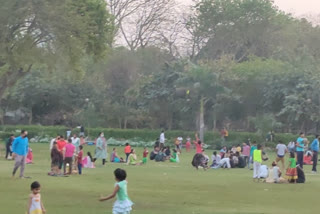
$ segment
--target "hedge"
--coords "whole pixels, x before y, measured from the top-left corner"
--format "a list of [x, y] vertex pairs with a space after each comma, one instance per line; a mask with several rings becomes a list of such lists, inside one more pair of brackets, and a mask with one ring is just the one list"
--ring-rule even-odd
[[[86, 128], [86, 135], [89, 135], [91, 139], [96, 138], [100, 132], [104, 132], [106, 138], [111, 138], [123, 140], [133, 139], [147, 141], [155, 141], [159, 137], [161, 130], [128, 129], [117, 129], [95, 128]], [[37, 125], [25, 126], [19, 125], [17, 126], [1, 126], [0, 131], [0, 138], [4, 139], [8, 138], [10, 134], [19, 135], [19, 131], [23, 129], [28, 131], [29, 139], [37, 136], [43, 136], [54, 137], [57, 135], [66, 135], [67, 127], [61, 126], [43, 126]], [[227, 146], [232, 145], [239, 144], [248, 140], [255, 141], [262, 143], [266, 140], [261, 136], [255, 133], [243, 132], [236, 132], [230, 131], [229, 136], [227, 141], [222, 141], [219, 133], [215, 132], [205, 132], [204, 141], [206, 144], [213, 145], [217, 148], [225, 145]], [[185, 139], [188, 136], [194, 139], [194, 132], [188, 131], [183, 131], [176, 130], [172, 131], [166, 131], [165, 134], [166, 138], [170, 141], [173, 142], [176, 137], [181, 136]], [[276, 134], [275, 138], [277, 141], [281, 140], [286, 143], [296, 139], [298, 135], [290, 134]], [[76, 128], [71, 132], [79, 134], [80, 129]], [[313, 139], [311, 136], [309, 140]]]

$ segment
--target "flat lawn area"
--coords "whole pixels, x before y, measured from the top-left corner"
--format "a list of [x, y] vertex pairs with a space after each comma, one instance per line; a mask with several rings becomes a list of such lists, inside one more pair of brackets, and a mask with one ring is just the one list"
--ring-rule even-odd
[[[11, 179], [11, 174], [14, 162], [5, 160], [1, 150], [0, 171], [0, 201], [1, 213], [21, 214], [26, 212], [27, 201], [31, 182], [37, 180], [43, 185], [41, 191], [44, 204], [49, 214], [101, 214], [112, 213], [113, 200], [102, 202], [97, 201], [101, 194], [106, 195], [111, 194], [115, 182], [113, 174], [114, 169], [120, 167], [126, 169], [128, 176], [128, 192], [131, 199], [135, 204], [132, 213], [147, 214], [175, 214], [244, 213], [268, 213], [272, 214], [279, 213], [283, 214], [304, 213], [318, 213], [318, 194], [320, 187], [320, 175], [311, 175], [311, 167], [306, 165], [305, 169], [307, 184], [276, 184], [254, 183], [252, 179], [252, 171], [247, 169], [215, 170], [211, 169], [207, 171], [192, 169], [191, 162], [194, 153], [183, 153], [180, 157], [180, 163], [157, 163], [150, 160], [145, 166], [127, 166], [123, 164], [112, 164], [108, 162], [105, 167], [101, 167], [101, 160], [97, 161], [95, 169], [83, 169], [83, 176], [75, 175], [68, 177], [53, 177], [46, 175], [50, 168], [50, 161], [48, 144], [31, 144], [33, 151], [35, 164], [26, 166], [26, 177], [31, 175], [32, 179]], [[94, 152], [94, 146], [85, 146], [84, 152], [90, 151]], [[124, 158], [123, 147], [118, 147], [118, 153]], [[141, 159], [143, 149], [139, 148], [137, 153]], [[207, 155], [211, 156], [212, 151], [207, 151]], [[265, 163], [270, 166], [271, 160]], [[274, 156], [269, 154], [270, 160]], [[109, 147], [109, 152], [113, 149]]]

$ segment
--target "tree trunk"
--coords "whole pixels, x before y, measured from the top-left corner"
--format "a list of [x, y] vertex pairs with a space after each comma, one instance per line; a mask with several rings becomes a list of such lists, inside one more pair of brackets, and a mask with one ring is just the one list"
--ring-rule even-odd
[[200, 129], [199, 133], [200, 135], [200, 139], [203, 143], [204, 139], [204, 98], [202, 95], [200, 102]]
[[33, 117], [33, 112], [32, 107], [29, 114], [29, 119], [28, 124], [31, 125], [32, 125]]

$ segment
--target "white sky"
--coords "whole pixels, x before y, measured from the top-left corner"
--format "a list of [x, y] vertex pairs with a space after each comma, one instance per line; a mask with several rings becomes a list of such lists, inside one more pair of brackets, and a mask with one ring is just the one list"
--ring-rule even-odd
[[[310, 13], [320, 14], [320, 0], [274, 0], [276, 5], [282, 10], [298, 15]], [[192, 2], [192, 0], [176, 0], [179, 2], [186, 4], [191, 4]]]

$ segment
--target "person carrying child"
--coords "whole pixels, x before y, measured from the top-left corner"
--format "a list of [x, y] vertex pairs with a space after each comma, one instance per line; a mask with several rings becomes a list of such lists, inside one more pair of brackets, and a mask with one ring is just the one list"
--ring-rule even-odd
[[36, 181], [31, 184], [31, 189], [32, 193], [29, 196], [28, 209], [27, 214], [45, 214], [46, 212], [46, 211], [42, 202], [40, 193], [41, 187], [39, 182]]
[[115, 214], [130, 214], [132, 207], [133, 203], [130, 199], [127, 192], [127, 186], [128, 182], [126, 180], [127, 175], [125, 170], [119, 168], [114, 171], [114, 173], [116, 182], [115, 187], [113, 193], [106, 197], [101, 196], [100, 199], [101, 202], [104, 201], [111, 199], [117, 196], [117, 199], [113, 205], [113, 208], [112, 213]]

